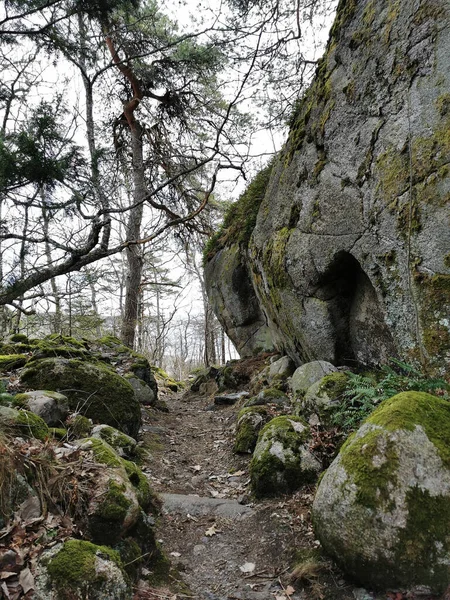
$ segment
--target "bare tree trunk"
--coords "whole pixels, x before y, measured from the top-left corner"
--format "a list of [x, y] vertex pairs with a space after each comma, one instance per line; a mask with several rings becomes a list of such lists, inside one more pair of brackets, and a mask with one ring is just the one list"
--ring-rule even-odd
[[[142, 247], [136, 244], [132, 244], [127, 248], [126, 253], [128, 269], [121, 335], [121, 339], [124, 344], [132, 348], [134, 347], [135, 335], [138, 313], [138, 308], [143, 265]], [[143, 206], [146, 195], [144, 172], [142, 135], [142, 129], [139, 123], [134, 122], [134, 126], [131, 130], [131, 136], [133, 183], [133, 198], [135, 207], [129, 213], [126, 235], [128, 241], [139, 240], [143, 211]]]
[[[94, 283], [91, 278], [90, 280], [89, 278], [89, 284], [91, 291], [91, 303], [93, 311], [96, 317], [99, 317], [98, 308], [96, 298], [96, 291]], [[101, 335], [100, 321], [97, 318], [96, 330], [96, 334], [99, 338]]]
[[[51, 329], [51, 333], [61, 333], [62, 325], [62, 318], [60, 294], [56, 282], [55, 278], [51, 278], [50, 283], [55, 306], [55, 312], [54, 319], [50, 321]], [[42, 210], [43, 220], [43, 227], [44, 237], [47, 238], [49, 229], [49, 217], [48, 212], [45, 206], [45, 191], [43, 187], [41, 187], [41, 196], [43, 208]], [[47, 265], [50, 267], [52, 263], [51, 249], [47, 240], [45, 243], [45, 250]]]

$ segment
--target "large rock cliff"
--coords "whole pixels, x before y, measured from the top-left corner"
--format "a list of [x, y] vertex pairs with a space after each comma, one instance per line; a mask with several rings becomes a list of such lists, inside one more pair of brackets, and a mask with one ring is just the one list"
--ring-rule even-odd
[[298, 363], [320, 358], [338, 364], [354, 363], [377, 364], [394, 356], [442, 365], [450, 355], [450, 13], [447, 0], [340, 0], [324, 59], [319, 62], [314, 82], [299, 103], [285, 147], [276, 160], [247, 250], [254, 288], [276, 345], [284, 350]]

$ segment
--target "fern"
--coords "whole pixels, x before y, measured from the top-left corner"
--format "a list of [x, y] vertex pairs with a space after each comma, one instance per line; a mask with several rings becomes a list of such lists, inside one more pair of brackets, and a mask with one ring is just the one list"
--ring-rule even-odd
[[332, 423], [347, 431], [351, 431], [357, 428], [363, 420], [369, 416], [377, 404], [403, 391], [415, 391], [431, 393], [437, 393], [442, 397], [449, 399], [449, 386], [445, 380], [440, 378], [429, 378], [414, 366], [391, 358], [390, 364], [382, 366], [379, 371], [367, 375], [348, 373], [348, 379], [347, 388], [343, 395], [343, 401], [333, 414]]

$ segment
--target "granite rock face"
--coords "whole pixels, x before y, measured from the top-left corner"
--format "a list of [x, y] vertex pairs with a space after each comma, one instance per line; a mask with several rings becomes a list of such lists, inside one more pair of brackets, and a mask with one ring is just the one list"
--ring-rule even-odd
[[248, 262], [245, 250], [236, 243], [219, 252], [205, 265], [205, 278], [209, 299], [220, 322], [235, 345], [242, 358], [265, 351], [272, 351], [274, 347], [270, 331], [267, 326], [265, 317], [260, 307], [247, 266]]
[[[285, 147], [273, 165], [271, 175], [248, 247], [248, 271], [276, 346], [287, 353], [297, 364], [323, 359], [337, 365], [357, 363], [371, 365], [386, 362], [392, 355], [442, 366], [450, 356], [450, 176], [450, 63], [449, 8], [447, 0], [408, 0], [404, 2], [377, 2], [373, 0], [341, 0], [325, 54], [319, 63], [313, 83], [299, 103]], [[224, 295], [225, 304], [229, 307], [229, 295]], [[214, 276], [226, 278], [226, 274], [217, 272]]]

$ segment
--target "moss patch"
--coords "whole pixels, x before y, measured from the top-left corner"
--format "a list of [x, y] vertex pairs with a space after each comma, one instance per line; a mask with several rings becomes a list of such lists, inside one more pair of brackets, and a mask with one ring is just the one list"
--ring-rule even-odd
[[247, 246], [256, 223], [257, 214], [267, 188], [272, 168], [272, 163], [258, 173], [238, 200], [230, 206], [225, 215], [223, 223], [215, 235], [210, 238], [205, 247], [204, 252], [204, 262], [210, 260], [221, 249], [234, 243], [238, 243]]
[[[341, 451], [341, 463], [358, 488], [357, 497], [357, 502], [364, 506], [375, 509], [389, 500], [391, 485], [395, 483], [395, 474], [399, 464], [397, 452], [394, 448], [394, 443], [386, 439], [386, 434], [381, 430], [372, 430], [361, 438], [356, 440], [353, 438], [351, 442], [343, 447]], [[379, 462], [373, 459], [378, 456], [383, 456]]]
[[435, 396], [422, 392], [411, 391], [398, 394], [392, 398], [383, 402], [377, 410], [366, 421], [380, 426], [389, 431], [394, 431], [398, 429], [413, 431], [416, 426], [421, 426], [429, 439], [435, 446], [445, 467], [450, 468], [450, 403]]
[[14, 354], [12, 355], [0, 355], [0, 372], [4, 372], [9, 371], [23, 367], [29, 359], [30, 357], [18, 354]]
[[18, 416], [13, 426], [16, 431], [16, 434], [22, 436], [35, 438], [43, 441], [49, 437], [49, 430], [47, 425], [40, 416], [25, 410], [18, 410]]
[[253, 451], [257, 442], [259, 432], [262, 428], [268, 416], [267, 410], [263, 407], [256, 406], [244, 408], [238, 413], [236, 431], [236, 436], [233, 450], [236, 453], [248, 453]]
[[95, 589], [95, 584], [101, 583], [102, 576], [97, 574], [95, 566], [97, 555], [103, 555], [113, 562], [122, 570], [122, 565], [119, 553], [105, 546], [99, 546], [86, 541], [78, 540], [69, 540], [64, 543], [63, 548], [51, 559], [48, 565], [48, 572], [50, 577], [62, 599], [69, 600], [73, 598], [75, 593], [75, 597], [88, 596], [91, 590]]

